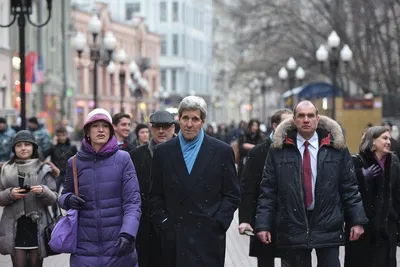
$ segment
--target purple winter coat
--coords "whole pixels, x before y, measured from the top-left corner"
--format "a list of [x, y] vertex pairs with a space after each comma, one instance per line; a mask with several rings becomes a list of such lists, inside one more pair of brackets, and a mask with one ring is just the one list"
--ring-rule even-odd
[[[79, 190], [79, 194], [86, 202], [79, 211], [78, 238], [76, 253], [71, 255], [70, 266], [83, 267], [116, 267], [137, 266], [137, 258], [136, 251], [123, 257], [116, 257], [116, 243], [120, 233], [126, 233], [136, 238], [141, 215], [141, 204], [140, 191], [135, 169], [128, 153], [118, 149], [118, 145], [114, 136], [97, 154], [90, 145], [85, 141], [76, 156]], [[59, 200], [60, 205], [65, 208], [64, 204], [66, 197], [74, 192], [72, 162], [70, 158], [65, 177], [64, 189]]]

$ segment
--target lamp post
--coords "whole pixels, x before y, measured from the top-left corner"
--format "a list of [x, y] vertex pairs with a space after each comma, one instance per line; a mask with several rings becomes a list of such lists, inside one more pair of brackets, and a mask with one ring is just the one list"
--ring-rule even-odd
[[260, 82], [258, 78], [256, 78], [249, 84], [250, 94], [250, 107], [251, 105], [250, 114], [250, 118], [253, 118], [254, 110], [254, 95], [255, 91], [259, 88], [260, 84]]
[[344, 62], [345, 66], [352, 60], [353, 54], [349, 46], [348, 45], [344, 45], [340, 52], [339, 51], [340, 42], [340, 38], [335, 31], [332, 31], [327, 40], [328, 45], [330, 49], [330, 53], [324, 45], [321, 45], [316, 52], [316, 56], [317, 60], [321, 63], [321, 71], [323, 70], [323, 66], [325, 62], [329, 60], [329, 67], [331, 74], [331, 80], [333, 88], [332, 91], [332, 111], [331, 118], [335, 120], [336, 116], [336, 107], [337, 85], [337, 76], [340, 65], [340, 59]]
[[[104, 47], [100, 47], [97, 43], [97, 37], [101, 32], [102, 28], [102, 24], [100, 20], [96, 14], [90, 20], [88, 24], [88, 30], [92, 35], [93, 42], [90, 46], [90, 59], [93, 64], [93, 94], [94, 108], [98, 108], [97, 92], [98, 94], [98, 84], [97, 71], [99, 63], [101, 62], [103, 66], [107, 66], [111, 59], [113, 51], [116, 47], [117, 41], [112, 32], [106, 32], [103, 41]], [[82, 54], [85, 48], [86, 44], [86, 36], [82, 33], [78, 32], [76, 36], [72, 39], [72, 45], [77, 52], [79, 60], [81, 60]], [[102, 50], [106, 50], [109, 56], [101, 58]]]
[[0, 88], [2, 92], [3, 100], [2, 105], [4, 110], [6, 107], [6, 96], [7, 82], [6, 77], [4, 74], [0, 82]]
[[[296, 80], [301, 83], [302, 83], [305, 77], [305, 70], [300, 66], [297, 67], [297, 63], [293, 57], [290, 57], [286, 64], [286, 67], [282, 67], [279, 71], [278, 73], [279, 79], [280, 79], [282, 84], [282, 88], [284, 88], [285, 81], [288, 80], [288, 82], [289, 90], [293, 89], [296, 85]], [[294, 105], [294, 96], [290, 94], [290, 108], [293, 109]]]
[[36, 24], [29, 18], [32, 13], [32, 1], [18, 0], [10, 0], [12, 20], [9, 24], [5, 25], [0, 25], [0, 27], [7, 28], [14, 24], [15, 21], [17, 20], [19, 31], [19, 56], [21, 61], [20, 74], [20, 90], [21, 106], [20, 110], [21, 124], [21, 129], [26, 129], [26, 96], [25, 85], [26, 81], [25, 74], [25, 33], [26, 19], [32, 25], [36, 27], [42, 27], [46, 25], [50, 21], [51, 17], [52, 4], [52, 0], [46, 0], [47, 4], [48, 16], [47, 20], [42, 24]]
[[266, 117], [266, 91], [272, 87], [273, 83], [273, 78], [271, 77], [266, 77], [264, 83], [263, 83], [261, 88], [262, 100], [262, 116], [261, 116], [264, 123], [265, 123]]
[[106, 71], [107, 69], [107, 72], [110, 76], [110, 95], [113, 95], [114, 93], [114, 75], [116, 71], [116, 66], [114, 62], [112, 60], [108, 65]]
[[117, 60], [119, 61], [120, 65], [119, 79], [120, 87], [120, 112], [123, 113], [124, 111], [124, 94], [126, 75], [124, 67], [125, 62], [127, 58], [127, 55], [125, 51], [124, 50], [120, 50], [117, 55]]
[[290, 57], [286, 64], [286, 67], [288, 71], [289, 76], [288, 77], [288, 81], [289, 89], [293, 89], [295, 86], [295, 74], [297, 66], [297, 63], [293, 57]]

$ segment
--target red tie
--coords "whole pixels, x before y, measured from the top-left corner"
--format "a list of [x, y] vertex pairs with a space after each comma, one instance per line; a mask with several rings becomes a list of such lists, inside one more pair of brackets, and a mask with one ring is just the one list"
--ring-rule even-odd
[[306, 195], [306, 207], [309, 207], [312, 203], [313, 199], [312, 192], [312, 173], [310, 155], [309, 148], [308, 150], [309, 142], [305, 140], [304, 144], [305, 150], [304, 148], [303, 159], [303, 172], [304, 184]]

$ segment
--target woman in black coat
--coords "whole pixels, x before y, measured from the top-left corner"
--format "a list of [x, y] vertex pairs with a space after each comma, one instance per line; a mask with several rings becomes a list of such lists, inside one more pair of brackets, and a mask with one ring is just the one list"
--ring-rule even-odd
[[263, 136], [261, 133], [260, 128], [260, 123], [259, 121], [255, 119], [251, 119], [248, 124], [247, 130], [242, 134], [238, 137], [238, 141], [240, 157], [240, 162], [238, 165], [238, 177], [241, 177], [244, 165], [249, 152], [254, 146], [259, 144], [263, 142], [265, 138]]
[[398, 213], [399, 215], [400, 192], [399, 181], [400, 177], [400, 165], [398, 157], [390, 152], [391, 145], [390, 138], [390, 134], [387, 128], [379, 126], [368, 128], [363, 136], [359, 154], [353, 156], [353, 160], [365, 211], [370, 223], [364, 227], [365, 231], [358, 241], [350, 241], [346, 244], [345, 267], [396, 267], [397, 228], [399, 224]]

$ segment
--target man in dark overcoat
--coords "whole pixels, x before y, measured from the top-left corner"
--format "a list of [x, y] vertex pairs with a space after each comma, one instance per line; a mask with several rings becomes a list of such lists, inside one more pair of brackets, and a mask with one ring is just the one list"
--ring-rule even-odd
[[344, 244], [344, 222], [351, 228], [350, 240], [357, 240], [364, 232], [363, 226], [368, 222], [362, 203], [358, 188], [353, 165], [342, 131], [338, 123], [327, 117], [318, 115], [318, 110], [311, 101], [301, 101], [294, 109], [293, 118], [283, 121], [277, 128], [274, 135], [274, 140], [269, 150], [263, 173], [257, 210], [255, 229], [260, 240], [264, 243], [271, 243], [271, 231], [276, 229], [278, 246], [285, 249], [284, 258], [289, 261], [290, 267], [311, 267], [311, 252], [315, 248], [319, 266], [330, 267], [340, 267], [339, 256], [339, 246]]
[[152, 159], [155, 146], [173, 138], [175, 129], [174, 120], [173, 115], [167, 111], [160, 110], [150, 116], [150, 129], [152, 136], [149, 143], [138, 147], [129, 152], [135, 167], [140, 187], [142, 204], [142, 215], [136, 241], [136, 245], [138, 256], [138, 262], [140, 267], [154, 267], [163, 266], [161, 255], [161, 238], [151, 222], [149, 216], [148, 195], [150, 184], [150, 178], [152, 167]]
[[230, 146], [205, 134], [203, 128], [207, 113], [207, 105], [202, 98], [195, 96], [188, 96], [181, 101], [178, 111], [181, 130], [176, 138], [159, 145], [154, 149], [153, 166], [158, 166], [152, 170], [150, 192], [150, 201], [151, 219], [161, 231], [164, 266], [169, 267], [224, 267], [226, 238], [226, 232], [230, 225], [240, 201], [240, 191], [234, 161], [234, 153]]
[[[262, 174], [269, 148], [273, 141], [274, 131], [281, 121], [292, 117], [292, 111], [287, 109], [280, 109], [271, 116], [271, 124], [273, 131], [267, 139], [250, 150], [249, 154], [244, 167], [241, 178], [241, 202], [239, 208], [239, 234], [247, 234], [247, 231], [253, 232], [258, 198], [260, 194], [260, 183], [262, 179]], [[275, 267], [275, 257], [280, 257], [276, 247], [276, 239], [273, 244], [263, 244], [256, 236], [250, 236], [250, 248], [249, 255], [257, 258], [257, 267]], [[288, 263], [282, 260], [282, 267], [288, 267]], [[274, 234], [273, 239], [277, 238]]]

